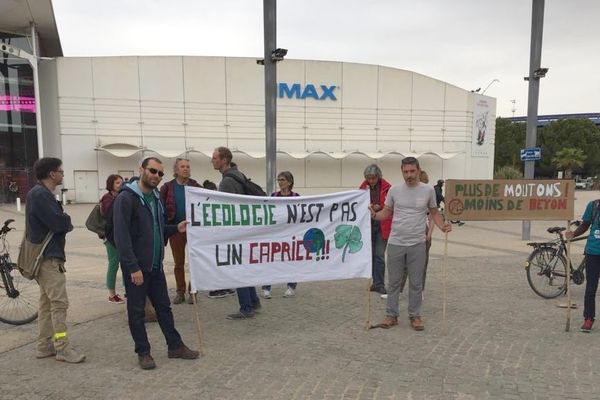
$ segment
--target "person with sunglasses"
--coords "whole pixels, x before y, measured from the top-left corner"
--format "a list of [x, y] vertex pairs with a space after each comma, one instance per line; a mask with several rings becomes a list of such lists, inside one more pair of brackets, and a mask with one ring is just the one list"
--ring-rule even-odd
[[113, 217], [115, 246], [117, 249], [126, 285], [128, 320], [131, 334], [135, 344], [135, 351], [138, 355], [138, 363], [142, 369], [154, 369], [156, 365], [150, 353], [150, 347], [144, 323], [144, 311], [146, 296], [150, 299], [155, 309], [158, 322], [167, 342], [169, 358], [194, 359], [198, 358], [200, 352], [191, 350], [184, 344], [179, 333], [175, 328], [163, 266], [165, 239], [177, 232], [185, 233], [187, 224], [185, 220], [176, 225], [167, 225], [164, 210], [159, 198], [157, 187], [164, 175], [162, 161], [155, 156], [144, 159], [139, 170], [140, 178], [126, 184], [114, 201]]

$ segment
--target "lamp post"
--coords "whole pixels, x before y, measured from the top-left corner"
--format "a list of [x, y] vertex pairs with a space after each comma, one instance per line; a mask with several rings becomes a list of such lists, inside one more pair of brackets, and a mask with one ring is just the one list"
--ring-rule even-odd
[[494, 82], [500, 82], [498, 78], [497, 80], [496, 78], [492, 80], [485, 88], [481, 93], [482, 95], [485, 94], [485, 93]]

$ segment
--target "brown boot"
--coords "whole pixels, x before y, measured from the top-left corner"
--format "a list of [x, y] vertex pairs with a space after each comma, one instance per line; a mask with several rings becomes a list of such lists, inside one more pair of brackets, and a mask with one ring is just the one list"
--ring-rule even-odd
[[142, 369], [147, 370], [156, 368], [156, 365], [154, 361], [152, 356], [149, 354], [145, 354], [147, 355], [138, 355], [138, 362], [141, 368]]
[[177, 349], [168, 351], [168, 358], [176, 358], [187, 359], [189, 360], [198, 358], [200, 352], [189, 349], [185, 344], [181, 344]]
[[424, 329], [424, 323], [421, 318], [422, 317], [416, 316], [415, 317], [411, 317], [410, 320], [411, 327], [416, 331], [423, 331]]
[[383, 321], [380, 325], [381, 328], [383, 328], [387, 329], [392, 327], [393, 326], [398, 325], [398, 318], [395, 316], [390, 315], [386, 315]]

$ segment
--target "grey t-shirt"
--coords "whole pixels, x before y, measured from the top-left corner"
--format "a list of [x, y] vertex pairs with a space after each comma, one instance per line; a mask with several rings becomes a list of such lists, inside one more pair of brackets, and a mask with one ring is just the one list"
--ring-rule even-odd
[[426, 241], [426, 228], [427, 214], [430, 208], [437, 208], [435, 192], [432, 186], [422, 183], [414, 187], [410, 187], [403, 183], [392, 186], [389, 191], [385, 203], [385, 207], [391, 209], [393, 213], [392, 228], [388, 243], [395, 245], [406, 246], [412, 246]]

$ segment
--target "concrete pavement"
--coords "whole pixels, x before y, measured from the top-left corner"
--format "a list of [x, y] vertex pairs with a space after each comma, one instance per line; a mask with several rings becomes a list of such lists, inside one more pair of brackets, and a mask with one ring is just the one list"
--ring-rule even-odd
[[[109, 304], [104, 286], [105, 254], [102, 243], [82, 226], [91, 205], [71, 205], [66, 207], [77, 227], [67, 238], [67, 276], [70, 301], [69, 318], [70, 335], [75, 347], [88, 354], [85, 364], [67, 365], [50, 359], [38, 360], [34, 358], [35, 323], [19, 327], [0, 324], [0, 398], [13, 399], [139, 398], [224, 399], [587, 399], [600, 398], [600, 330], [580, 334], [581, 308], [573, 311], [572, 332], [565, 332], [565, 310], [555, 306], [565, 299], [545, 300], [534, 294], [527, 284], [523, 263], [530, 250], [521, 239], [521, 222], [469, 222], [450, 233], [448, 266], [447, 335], [442, 334], [442, 273], [443, 239], [438, 231], [434, 241], [424, 301], [425, 332], [413, 332], [404, 316], [397, 328], [366, 331], [367, 301], [366, 280], [306, 283], [298, 285], [297, 298], [283, 298], [284, 285], [274, 285], [274, 298], [263, 301], [263, 308], [255, 320], [227, 321], [225, 315], [238, 309], [236, 298], [210, 299], [201, 293], [199, 307], [203, 330], [205, 356], [196, 361], [168, 360], [163, 336], [157, 324], [147, 325], [157, 370], [140, 371], [126, 322], [125, 306]], [[187, 344], [195, 349], [198, 345], [193, 305], [173, 306], [177, 326]], [[19, 231], [10, 234], [14, 250], [22, 235], [23, 217], [11, 207], [0, 207], [0, 219], [16, 218]], [[385, 304], [377, 295], [371, 294], [371, 315], [374, 323], [383, 319]], [[545, 230], [553, 222], [533, 222], [533, 241], [550, 239]], [[577, 192], [576, 215], [580, 215], [587, 201], [598, 196], [598, 192]], [[575, 286], [571, 294], [581, 305], [584, 286]], [[167, 281], [174, 287], [171, 259], [166, 262]], [[581, 254], [582, 245], [574, 243], [574, 253]], [[406, 311], [406, 297], [401, 298], [401, 311]]]

